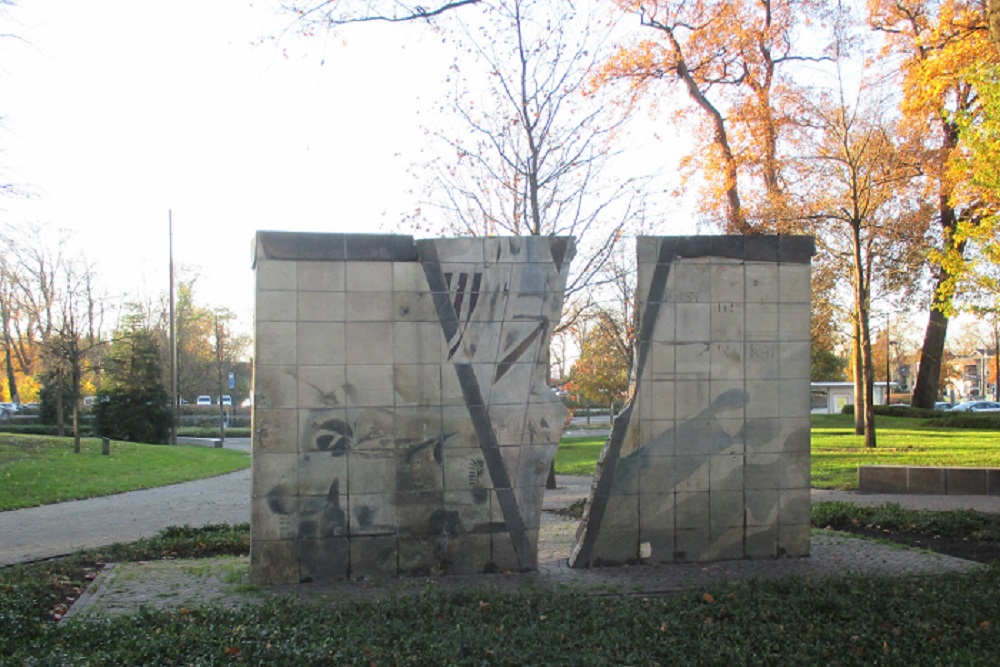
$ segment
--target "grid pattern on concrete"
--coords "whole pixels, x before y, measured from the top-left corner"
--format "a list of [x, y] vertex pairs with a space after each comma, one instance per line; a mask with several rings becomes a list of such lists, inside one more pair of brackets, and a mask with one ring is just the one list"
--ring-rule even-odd
[[552, 327], [561, 317], [562, 292], [573, 251], [572, 239], [549, 237], [430, 239], [390, 236], [259, 233], [256, 246], [256, 322], [254, 443], [251, 558], [256, 582], [287, 583], [433, 572], [463, 573], [534, 569], [542, 492], [565, 417], [565, 409], [548, 388], [548, 342]]
[[638, 332], [630, 402], [616, 419], [597, 472], [597, 480], [570, 562], [577, 567], [638, 562], [659, 563], [807, 555], [809, 551], [809, 474], [810, 264], [812, 239], [804, 237], [648, 237], [638, 239]]

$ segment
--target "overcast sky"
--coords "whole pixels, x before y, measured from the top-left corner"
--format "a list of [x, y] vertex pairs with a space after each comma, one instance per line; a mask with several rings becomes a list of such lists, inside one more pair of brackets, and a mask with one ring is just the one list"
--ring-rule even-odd
[[396, 222], [417, 203], [405, 194], [415, 183], [407, 172], [426, 143], [422, 123], [440, 95], [453, 53], [431, 29], [417, 25], [363, 26], [307, 38], [288, 30], [289, 15], [276, 12], [278, 3], [235, 0], [140, 2], [133, 0], [21, 0], [0, 29], [20, 38], [0, 41], [0, 110], [5, 127], [0, 136], [2, 178], [35, 194], [1, 202], [3, 219], [16, 224], [45, 224], [75, 230], [75, 241], [119, 293], [126, 290], [148, 297], [167, 291], [167, 210], [173, 211], [175, 264], [198, 267], [200, 302], [233, 307], [249, 327], [252, 302], [251, 240], [256, 229], [356, 232], [398, 231]]

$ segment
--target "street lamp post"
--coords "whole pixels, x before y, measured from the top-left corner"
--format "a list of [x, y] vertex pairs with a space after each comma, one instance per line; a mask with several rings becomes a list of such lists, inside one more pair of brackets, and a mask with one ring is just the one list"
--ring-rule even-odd
[[885, 403], [887, 406], [891, 404], [890, 397], [890, 336], [889, 319], [887, 314], [886, 340], [887, 338], [886, 347], [886, 373], [885, 396]]

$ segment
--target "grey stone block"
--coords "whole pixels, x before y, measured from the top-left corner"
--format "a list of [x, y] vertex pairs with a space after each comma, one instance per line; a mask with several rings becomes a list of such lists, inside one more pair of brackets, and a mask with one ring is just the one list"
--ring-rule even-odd
[[398, 523], [397, 510], [392, 493], [380, 492], [382, 493], [352, 493], [348, 496], [349, 522], [348, 533], [352, 539], [357, 536], [396, 535]]
[[778, 268], [776, 264], [762, 263], [748, 263], [745, 268], [746, 276], [746, 301], [748, 308], [752, 308], [749, 304], [777, 303], [780, 295], [780, 289], [778, 277]]
[[988, 485], [986, 469], [960, 468], [947, 468], [946, 473], [948, 495], [987, 495]]
[[294, 287], [299, 293], [310, 292], [343, 292], [346, 288], [345, 268], [343, 262], [313, 261], [299, 261], [294, 263], [289, 262], [288, 265], [294, 269], [296, 277]]
[[296, 540], [299, 536], [298, 498], [294, 496], [268, 496], [263, 494], [251, 499], [251, 540]]
[[752, 559], [775, 558], [778, 556], [778, 526], [773, 524], [764, 526], [747, 526], [745, 537], [745, 556]]
[[345, 341], [346, 331], [344, 323], [334, 322], [301, 322], [296, 325], [296, 333], [295, 342], [296, 356], [295, 360], [298, 365], [341, 365], [345, 363]]
[[675, 327], [675, 340], [679, 343], [700, 343], [707, 345], [712, 340], [711, 331], [711, 305], [707, 303], [676, 303], [676, 310], [677, 319]]
[[674, 535], [674, 562], [697, 562], [711, 559], [713, 546], [713, 541], [709, 530], [707, 526], [695, 528], [678, 528]]
[[287, 291], [268, 290], [257, 293], [255, 307], [255, 319], [260, 322], [270, 321], [283, 322], [294, 322], [297, 318], [295, 292]]
[[349, 540], [350, 564], [350, 574], [352, 578], [361, 579], [377, 579], [396, 576], [399, 570], [398, 565], [398, 538], [394, 536], [359, 536]]
[[908, 472], [906, 468], [901, 466], [869, 466], [859, 466], [858, 473], [858, 490], [862, 493], [907, 493], [909, 488], [908, 479]]
[[388, 291], [378, 292], [347, 292], [342, 319], [351, 322], [380, 322], [385, 323], [394, 321], [396, 317], [393, 299], [393, 293]]
[[921, 494], [939, 494], [943, 495], [948, 493], [947, 475], [944, 469], [940, 468], [930, 468], [912, 467], [908, 469], [908, 487], [907, 492]]
[[298, 494], [304, 496], [326, 496], [331, 493], [331, 489], [337, 482], [337, 491], [341, 493], [348, 493], [348, 462], [346, 456], [333, 456], [327, 452], [312, 451], [300, 454], [298, 458]]
[[[297, 384], [295, 390], [291, 395], [295, 397], [293, 405], [306, 409], [324, 409], [348, 406], [348, 398], [345, 386], [347, 381], [345, 365], [328, 365], [326, 366], [299, 366], [297, 370]], [[257, 386], [267, 390], [270, 383], [268, 378], [255, 379]], [[259, 403], [259, 394], [255, 394], [255, 401]], [[286, 394], [285, 401], [290, 400]]]
[[810, 534], [811, 526], [808, 523], [796, 525], [780, 525], [778, 528], [778, 557], [805, 557], [809, 555], [810, 551]]
[[344, 268], [346, 279], [345, 292], [374, 292], [391, 293], [393, 282], [393, 269], [391, 263], [360, 261], [351, 261], [346, 263]]
[[638, 533], [631, 530], [618, 530], [612, 524], [603, 527], [599, 533], [592, 558], [588, 566], [613, 566], [639, 562], [640, 558]]
[[290, 322], [256, 322], [255, 327], [255, 365], [293, 365], [297, 363], [296, 344], [296, 323]]
[[344, 234], [344, 259], [352, 261], [381, 262], [417, 262], [417, 251], [412, 237], [399, 235]]
[[813, 255], [815, 254], [815, 241], [811, 236], [793, 235], [783, 235], [779, 237], [779, 261], [783, 263], [809, 264]]
[[719, 491], [713, 490], [710, 495], [709, 502], [709, 527], [713, 534], [727, 531], [732, 528], [738, 528], [742, 531], [745, 515], [744, 495], [742, 491]]
[[345, 537], [334, 538], [302, 540], [299, 546], [300, 570], [300, 581], [318, 583], [340, 581], [350, 577], [350, 557], [349, 540]]
[[263, 454], [286, 454], [297, 453], [299, 449], [298, 418], [297, 410], [291, 409], [274, 409], [266, 407], [257, 407], [254, 414], [252, 443], [254, 450]]
[[[391, 364], [394, 360], [391, 356], [393, 352], [393, 328], [384, 323], [372, 322], [347, 322], [343, 325], [342, 352], [340, 360], [330, 363], [344, 363], [349, 360], [352, 365], [379, 364]], [[399, 361], [410, 361], [418, 364], [419, 360], [408, 360], [403, 359]]]
[[779, 338], [779, 309], [777, 303], [756, 303], [751, 306], [747, 306], [747, 316], [745, 324], [746, 337], [747, 341], [770, 343], [776, 342]]
[[300, 582], [299, 542], [295, 540], [277, 540], [257, 539], [252, 541], [250, 558], [251, 564], [251, 582], [261, 584], [296, 584]]
[[300, 292], [294, 297], [286, 297], [287, 301], [296, 314], [299, 321], [308, 322], [341, 322], [345, 321], [346, 305], [346, 294], [342, 292]]
[[780, 256], [780, 241], [778, 237], [770, 236], [746, 236], [744, 242], [744, 257], [749, 262], [760, 262], [775, 263], [779, 261]]
[[745, 494], [746, 514], [746, 524], [748, 528], [759, 529], [778, 526], [779, 521], [780, 504], [782, 491], [775, 489], [765, 489], [755, 490], [747, 489]]
[[255, 280], [258, 296], [262, 291], [277, 290], [295, 291], [297, 287], [297, 275], [295, 263], [276, 261], [270, 261], [265, 258], [255, 261]]
[[987, 478], [988, 490], [987, 488], [988, 495], [1000, 495], [1000, 469], [991, 468], [987, 470]]
[[811, 303], [811, 273], [809, 263], [797, 264], [784, 263], [779, 266], [780, 301], [785, 304], [798, 303]]
[[745, 555], [744, 531], [742, 526], [723, 527], [717, 528], [713, 526], [710, 532], [711, 545], [709, 551], [702, 559], [711, 561], [743, 559]]

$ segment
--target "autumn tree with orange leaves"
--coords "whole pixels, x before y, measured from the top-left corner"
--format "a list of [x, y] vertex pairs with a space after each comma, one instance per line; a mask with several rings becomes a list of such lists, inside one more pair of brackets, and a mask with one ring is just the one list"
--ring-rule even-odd
[[813, 42], [821, 32], [814, 26], [811, 39], [803, 39], [803, 32], [812, 23], [818, 24], [826, 11], [826, 0], [659, 0], [649, 3], [632, 0], [616, 0], [622, 10], [638, 15], [641, 23], [656, 35], [620, 49], [602, 70], [601, 81], [629, 80], [634, 101], [649, 93], [659, 93], [658, 82], [681, 87], [692, 103], [676, 112], [674, 122], [695, 128], [699, 144], [683, 163], [689, 176], [698, 172], [706, 184], [700, 198], [703, 211], [730, 233], [787, 231], [792, 221], [788, 213], [787, 184], [784, 173], [788, 147], [783, 140], [789, 126], [796, 122], [804, 85], [792, 75], [795, 66], [827, 59], [821, 48], [802, 48], [804, 42]]
[[[984, 212], [975, 199], [961, 200], [958, 196], [964, 184], [971, 180], [972, 174], [957, 163], [965, 149], [959, 118], [979, 115], [981, 109], [979, 90], [967, 75], [974, 64], [1000, 63], [1000, 54], [989, 38], [987, 10], [984, 0], [869, 0], [869, 25], [886, 37], [882, 58], [889, 63], [894, 58], [900, 63], [902, 94], [903, 131], [915, 160], [924, 165], [928, 186], [925, 198], [935, 203], [937, 211], [936, 234], [939, 254], [955, 257], [965, 255], [965, 241], [955, 235], [961, 224], [975, 224], [984, 217]], [[940, 263], [933, 268], [934, 291], [912, 401], [915, 406], [932, 408], [937, 395], [949, 319], [948, 314], [953, 297], [951, 269]]]

